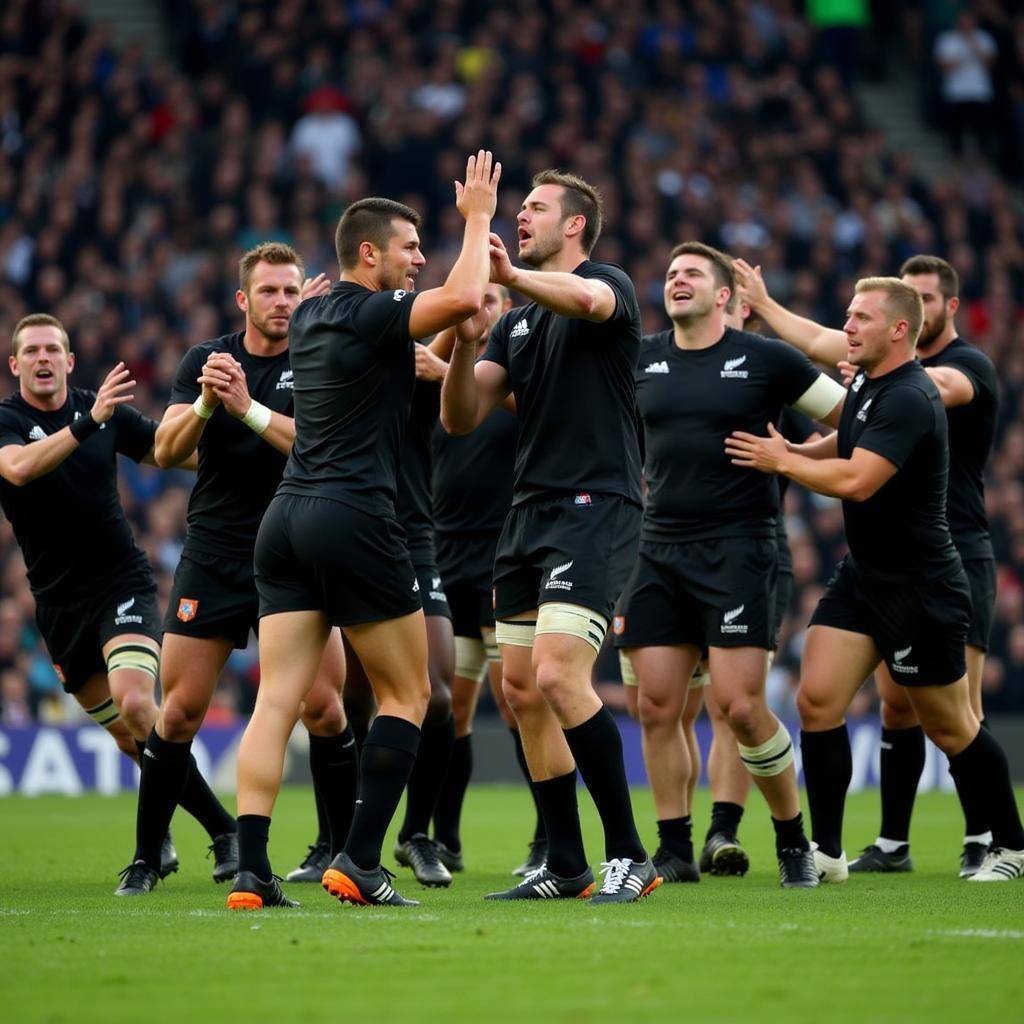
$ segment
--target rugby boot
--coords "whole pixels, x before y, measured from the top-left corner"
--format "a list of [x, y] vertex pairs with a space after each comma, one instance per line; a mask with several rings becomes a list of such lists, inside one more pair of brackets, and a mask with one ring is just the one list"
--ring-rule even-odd
[[420, 905], [418, 901], [405, 898], [393, 889], [390, 883], [395, 875], [381, 865], [369, 871], [358, 868], [347, 854], [343, 852], [337, 855], [323, 874], [322, 885], [327, 892], [341, 902], [364, 906], [401, 906], [414, 907]]
[[594, 876], [589, 867], [576, 877], [565, 878], [555, 875], [544, 865], [526, 875], [522, 882], [511, 888], [503, 891], [487, 894], [484, 899], [495, 900], [587, 899], [592, 895], [595, 887]]
[[160, 879], [160, 873], [141, 860], [136, 860], [120, 872], [121, 883], [115, 891], [114, 896], [139, 896], [149, 894]]
[[744, 876], [749, 869], [749, 859], [736, 837], [722, 832], [716, 832], [709, 837], [704, 846], [699, 859], [699, 869], [701, 873], [719, 876]]
[[238, 871], [238, 837], [237, 832], [226, 832], [214, 837], [211, 844], [208, 848], [208, 856], [212, 854], [214, 861], [212, 876], [214, 882], [218, 884], [225, 881], [234, 879]]
[[411, 868], [417, 881], [422, 885], [428, 887], [449, 887], [453, 878], [440, 859], [434, 842], [422, 833], [416, 833], [407, 840], [396, 844], [394, 851], [395, 858], [399, 865]]
[[320, 883], [324, 872], [330, 864], [330, 846], [325, 842], [317, 842], [309, 846], [307, 855], [296, 869], [294, 869], [286, 875], [286, 880], [290, 882], [311, 883]]
[[593, 896], [591, 903], [595, 904], [636, 902], [648, 895], [663, 883], [662, 879], [649, 856], [644, 862], [636, 862], [628, 858], [611, 860], [602, 864], [600, 869], [604, 879], [600, 890]]
[[659, 875], [664, 882], [674, 883], [695, 882], [700, 882], [700, 873], [696, 864], [692, 861], [688, 861], [669, 850], [659, 848], [652, 857], [652, 861]]
[[913, 870], [912, 862], [909, 851], [909, 844], [903, 844], [895, 852], [886, 852], [876, 845], [872, 844], [862, 850], [860, 855], [850, 862], [849, 871], [855, 873], [876, 873], [909, 872]]
[[269, 881], [260, 880], [252, 871], [238, 871], [234, 884], [227, 898], [226, 905], [228, 910], [258, 910], [270, 907], [298, 907], [300, 904], [286, 896], [280, 888], [278, 876], [273, 875]]

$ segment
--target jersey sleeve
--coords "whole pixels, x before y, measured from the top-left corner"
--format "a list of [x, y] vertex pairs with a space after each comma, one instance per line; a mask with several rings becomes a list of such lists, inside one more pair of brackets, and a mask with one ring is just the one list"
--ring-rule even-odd
[[168, 405], [191, 404], [198, 398], [201, 392], [201, 387], [197, 382], [209, 351], [204, 346], [196, 346], [188, 350], [180, 363], [172, 387]]
[[14, 444], [24, 446], [26, 442], [21, 423], [16, 413], [11, 408], [0, 407], [0, 448]]
[[934, 419], [934, 410], [931, 402], [924, 392], [915, 387], [897, 387], [889, 387], [875, 398], [867, 422], [854, 447], [866, 449], [882, 456], [899, 468], [903, 466], [918, 442], [932, 430]]
[[153, 447], [158, 424], [129, 405], [121, 405], [116, 408], [112, 420], [116, 430], [115, 450], [139, 463], [150, 451]]
[[371, 295], [360, 304], [355, 315], [355, 325], [360, 334], [365, 337], [378, 339], [382, 343], [409, 342], [409, 322], [412, 306], [417, 294], [400, 289], [391, 291], [377, 292]]
[[998, 387], [991, 364], [981, 353], [968, 349], [964, 349], [950, 354], [946, 361], [935, 368], [947, 367], [961, 372], [970, 382], [974, 391], [974, 397], [990, 394], [998, 394]]
[[[832, 380], [813, 364], [805, 354], [785, 343], [773, 339], [769, 339], [762, 343], [770, 347], [771, 356], [775, 379], [783, 405], [796, 406], [801, 399], [824, 378], [827, 381]], [[827, 410], [820, 414], [825, 416], [837, 404], [842, 395], [841, 385], [837, 385], [838, 395]]]
[[587, 279], [597, 279], [602, 281], [610, 287], [615, 295], [616, 301], [616, 307], [613, 314], [606, 323], [610, 324], [631, 320], [636, 303], [635, 289], [632, 282], [625, 272], [615, 266], [609, 264], [595, 263], [590, 266], [586, 275]]
[[518, 309], [513, 309], [502, 315], [491, 330], [485, 350], [477, 361], [485, 361], [494, 362], [509, 371], [508, 344], [508, 336], [513, 313], [518, 313]]

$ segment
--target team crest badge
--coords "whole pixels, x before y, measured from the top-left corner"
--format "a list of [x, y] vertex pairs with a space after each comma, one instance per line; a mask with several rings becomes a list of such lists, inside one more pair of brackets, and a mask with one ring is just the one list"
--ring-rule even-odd
[[186, 623], [192, 621], [196, 616], [198, 608], [198, 600], [184, 597], [179, 600], [177, 612], [177, 618], [181, 621]]
[[613, 617], [613, 631], [614, 635], [618, 636], [623, 634], [625, 627], [625, 617], [621, 615], [617, 615]]

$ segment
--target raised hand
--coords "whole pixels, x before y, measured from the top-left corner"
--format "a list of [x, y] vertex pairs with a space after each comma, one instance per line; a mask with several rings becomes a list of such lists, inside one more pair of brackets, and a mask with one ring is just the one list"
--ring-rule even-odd
[[738, 258], [733, 261], [733, 268], [736, 279], [740, 298], [756, 310], [769, 299], [768, 292], [763, 280], [760, 266], [752, 267], [743, 259]]
[[465, 184], [455, 181], [456, 206], [465, 219], [475, 214], [484, 214], [489, 218], [493, 217], [496, 207], [497, 187], [501, 174], [501, 162], [494, 162], [491, 151], [480, 150], [477, 155], [468, 157]]
[[417, 342], [415, 346], [415, 371], [417, 379], [428, 381], [440, 382], [444, 379], [448, 364], [422, 344]]
[[490, 281], [511, 288], [515, 275], [515, 271], [505, 246], [499, 235], [492, 232], [489, 237], [489, 251], [491, 268], [490, 273]]
[[300, 293], [300, 301], [326, 294], [332, 288], [332, 283], [327, 274], [322, 273], [313, 278], [306, 278], [303, 283]]
[[108, 374], [98, 390], [96, 399], [90, 413], [94, 421], [101, 424], [110, 419], [117, 406], [132, 401], [134, 397], [132, 390], [137, 382], [131, 378], [131, 374], [123, 362], [119, 362]]

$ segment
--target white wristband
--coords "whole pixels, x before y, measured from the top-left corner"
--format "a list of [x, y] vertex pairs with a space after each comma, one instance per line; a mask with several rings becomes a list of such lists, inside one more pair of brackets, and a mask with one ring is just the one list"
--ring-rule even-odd
[[194, 402], [192, 407], [195, 413], [200, 419], [209, 420], [212, 416], [215, 410], [214, 408], [209, 406], [205, 403], [201, 394]]
[[254, 400], [252, 400], [248, 410], [242, 419], [243, 423], [259, 435], [264, 434], [270, 424], [272, 414], [270, 409], [264, 405]]

